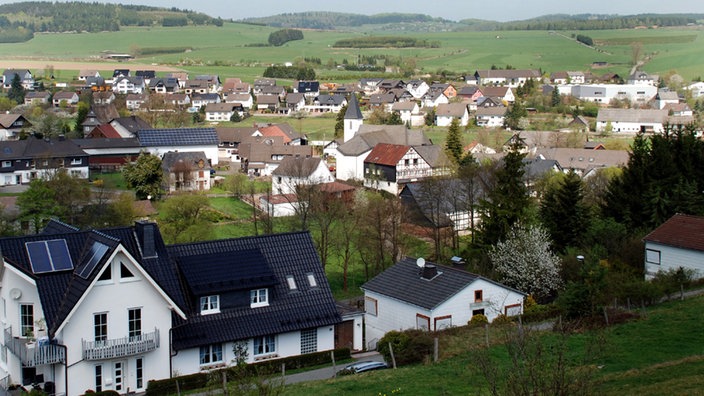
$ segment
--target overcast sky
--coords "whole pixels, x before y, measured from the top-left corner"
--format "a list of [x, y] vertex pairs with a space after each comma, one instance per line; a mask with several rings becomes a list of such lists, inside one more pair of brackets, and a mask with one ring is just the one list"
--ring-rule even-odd
[[[411, 13], [420, 13], [452, 20], [474, 18], [501, 21], [526, 19], [538, 16], [557, 13], [576, 14], [590, 13], [595, 14], [617, 14], [628, 15], [644, 13], [704, 13], [704, 1], [700, 0], [519, 0], [480, 1], [476, 0], [349, 0], [260, 0], [256, 1], [240, 0], [116, 0], [97, 0], [101, 2], [148, 5], [163, 7], [174, 7], [202, 12], [215, 17], [238, 19], [306, 11], [330, 11], [365, 14], [371, 14], [392, 12]], [[17, 1], [0, 0], [0, 4], [12, 3]]]

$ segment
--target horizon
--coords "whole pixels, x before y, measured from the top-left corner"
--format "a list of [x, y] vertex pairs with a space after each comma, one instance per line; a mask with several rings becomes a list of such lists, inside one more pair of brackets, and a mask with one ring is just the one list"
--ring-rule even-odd
[[[302, 4], [280, 0], [269, 0], [267, 8], [255, 3], [230, 4], [217, 0], [205, 0], [195, 4], [186, 0], [93, 0], [100, 3], [126, 4], [170, 8], [175, 7], [180, 9], [201, 12], [213, 17], [236, 20], [272, 16], [282, 14], [308, 12], [335, 12], [368, 15], [387, 13], [422, 14], [457, 22], [464, 19], [478, 19], [501, 22], [524, 20], [547, 15], [559, 14], [574, 15], [587, 14], [610, 15], [616, 16], [646, 14], [677, 14], [704, 13], [704, 2], [693, 3], [689, 0], [673, 0], [666, 2], [655, 0], [628, 0], [615, 3], [607, 0], [594, 0], [590, 2], [569, 3], [559, 0], [539, 0], [532, 2], [526, 2], [522, 0], [506, 0], [497, 3], [465, 2], [458, 4], [453, 0], [436, 0], [430, 5], [425, 0], [407, 0], [403, 2], [393, 2], [381, 3], [371, 0], [359, 0], [354, 3], [331, 3], [326, 0], [307, 0]], [[22, 2], [0, 0], [0, 4], [9, 4]], [[70, 0], [58, 0], [64, 2]]]

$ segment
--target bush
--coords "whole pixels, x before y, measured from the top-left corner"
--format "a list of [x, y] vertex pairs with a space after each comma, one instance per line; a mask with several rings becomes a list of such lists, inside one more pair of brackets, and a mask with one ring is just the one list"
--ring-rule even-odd
[[539, 322], [554, 318], [560, 315], [560, 311], [558, 307], [553, 304], [540, 305], [536, 304], [530, 305], [526, 304], [522, 318], [522, 322]]
[[468, 323], [469, 328], [481, 327], [488, 323], [488, 320], [486, 316], [482, 314], [477, 314], [472, 316], [472, 317]]
[[512, 324], [514, 320], [514, 318], [503, 314], [500, 314], [493, 320], [491, 324], [500, 326], [503, 325]]
[[426, 331], [413, 329], [401, 332], [397, 331], [391, 331], [381, 338], [378, 344], [378, 350], [384, 357], [387, 362], [392, 362], [389, 344], [392, 345], [396, 364], [400, 366], [409, 364], [422, 363], [427, 356], [431, 356], [433, 352], [433, 339], [430, 333]]

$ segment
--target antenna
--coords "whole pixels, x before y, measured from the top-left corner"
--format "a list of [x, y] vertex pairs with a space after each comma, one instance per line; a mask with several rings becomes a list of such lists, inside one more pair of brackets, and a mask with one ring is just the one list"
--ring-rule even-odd
[[416, 263], [419, 268], [424, 268], [425, 265], [425, 261], [423, 257], [417, 259]]

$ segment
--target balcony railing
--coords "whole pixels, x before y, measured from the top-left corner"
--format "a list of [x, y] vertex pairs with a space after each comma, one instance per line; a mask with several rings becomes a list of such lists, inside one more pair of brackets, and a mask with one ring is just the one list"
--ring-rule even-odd
[[4, 330], [5, 345], [11, 353], [18, 357], [24, 366], [31, 367], [35, 367], [40, 365], [60, 363], [65, 365], [66, 359], [64, 346], [52, 344], [44, 345], [31, 341], [25, 338], [13, 337], [11, 327]]
[[129, 356], [141, 354], [156, 350], [159, 346], [160, 341], [159, 330], [155, 328], [154, 332], [148, 333], [143, 333], [142, 335], [134, 337], [126, 337], [115, 339], [111, 339], [100, 341], [90, 341], [82, 340], [82, 355], [84, 360], [102, 360]]

